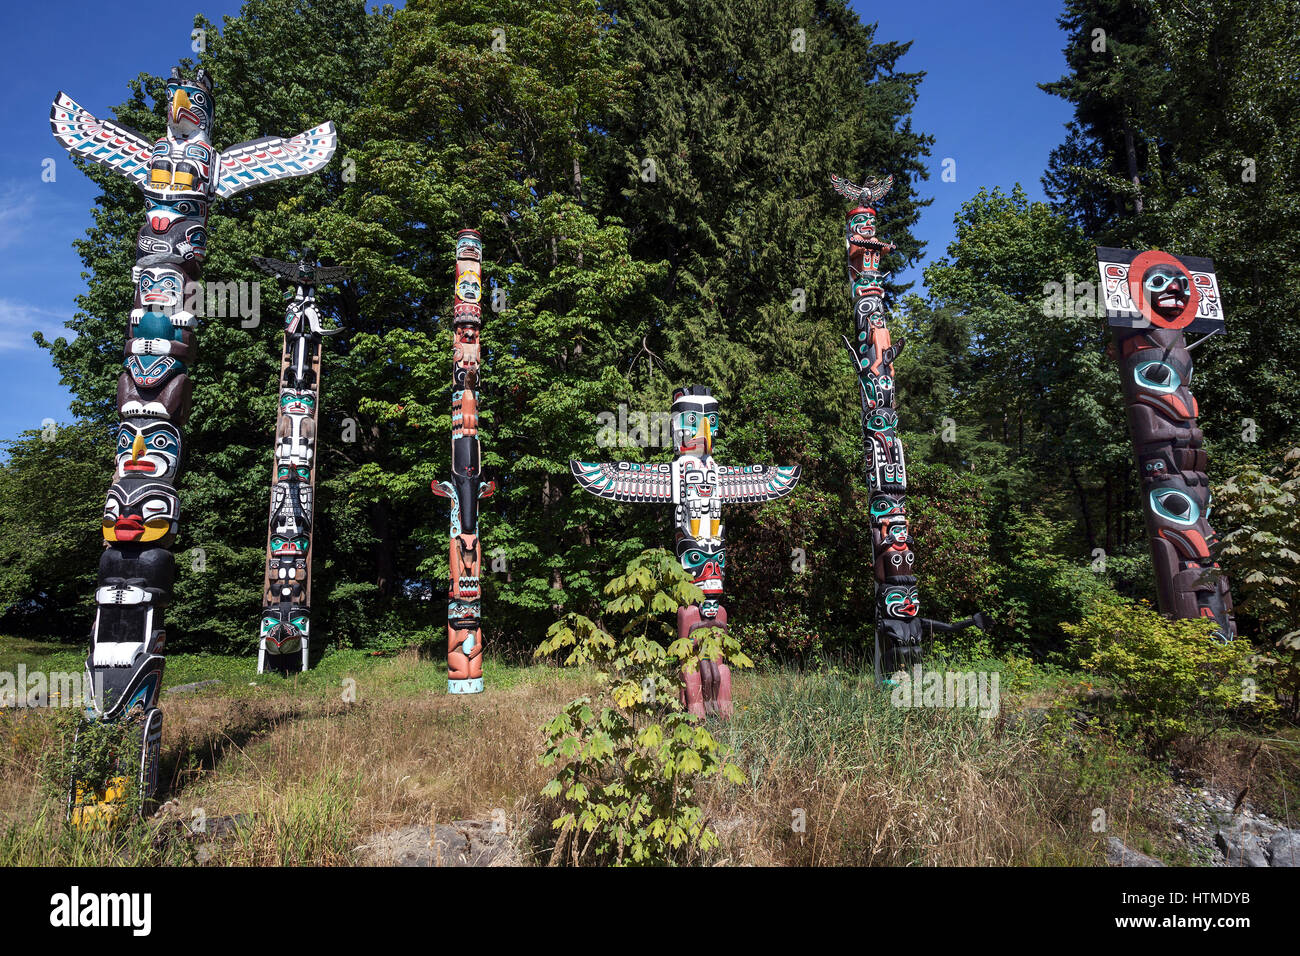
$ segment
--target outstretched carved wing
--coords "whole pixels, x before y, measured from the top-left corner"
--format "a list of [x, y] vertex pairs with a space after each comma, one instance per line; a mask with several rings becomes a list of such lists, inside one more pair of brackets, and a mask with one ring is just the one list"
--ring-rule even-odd
[[755, 465], [751, 466], [718, 466], [719, 490], [723, 503], [748, 503], [769, 501], [789, 494], [798, 482], [801, 474], [801, 465], [787, 466]]
[[[250, 256], [253, 264], [266, 274], [273, 275], [285, 280], [295, 282], [299, 281], [301, 262], [290, 262], [274, 258]], [[316, 266], [309, 267], [306, 278], [309, 285], [331, 285], [348, 278], [345, 268], [340, 266]]]
[[672, 465], [667, 463], [631, 463], [627, 462], [593, 463], [570, 460], [571, 469], [579, 484], [587, 491], [600, 497], [627, 502], [671, 503], [673, 499], [672, 476]]
[[332, 122], [328, 122], [291, 138], [267, 137], [235, 146], [220, 153], [215, 181], [215, 195], [226, 199], [248, 187], [272, 181], [314, 173], [326, 165], [334, 153], [337, 143], [337, 135]]
[[294, 279], [298, 273], [298, 263], [271, 258], [259, 257], [249, 257], [255, 266], [267, 274], [290, 280]]
[[313, 282], [318, 285], [327, 285], [334, 284], [347, 279], [348, 275], [344, 267], [338, 266], [329, 267], [327, 266], [318, 266], [313, 271]]
[[147, 181], [153, 143], [139, 133], [106, 120], [99, 120], [60, 90], [52, 104], [50, 122], [54, 136], [69, 152], [110, 167], [144, 185]]
[[876, 203], [889, 192], [893, 184], [893, 178], [892, 174], [881, 180], [867, 180], [863, 185], [859, 186], [832, 173], [830, 177], [833, 188], [843, 196], [853, 202], [868, 203]]

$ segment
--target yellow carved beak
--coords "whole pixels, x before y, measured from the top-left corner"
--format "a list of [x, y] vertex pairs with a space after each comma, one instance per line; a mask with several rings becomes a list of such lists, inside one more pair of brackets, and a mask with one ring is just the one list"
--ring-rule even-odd
[[178, 89], [173, 97], [172, 104], [172, 117], [173, 121], [179, 118], [179, 114], [182, 109], [187, 109], [191, 106], [191, 102], [186, 92], [182, 89]]
[[137, 431], [132, 446], [132, 462], [138, 461], [145, 451], [145, 445], [142, 434]]
[[706, 454], [711, 455], [712, 442], [710, 421], [708, 417], [703, 416], [697, 429], [696, 438], [703, 438], [705, 444]]

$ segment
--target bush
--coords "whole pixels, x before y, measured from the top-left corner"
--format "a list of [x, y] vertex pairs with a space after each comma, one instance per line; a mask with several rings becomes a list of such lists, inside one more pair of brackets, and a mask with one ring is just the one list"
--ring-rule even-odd
[[1096, 602], [1079, 624], [1063, 624], [1063, 629], [1074, 638], [1081, 666], [1107, 679], [1116, 691], [1111, 703], [1123, 728], [1136, 734], [1155, 752], [1161, 752], [1176, 738], [1190, 733], [1205, 739], [1240, 715], [1268, 713], [1275, 705], [1266, 693], [1256, 690], [1254, 652], [1248, 641], [1223, 642], [1216, 637], [1217, 624], [1211, 619], [1167, 619], [1142, 602], [1117, 599]]
[[1296, 507], [1300, 489], [1300, 446], [1285, 450], [1282, 464], [1268, 473], [1256, 467], [1247, 467], [1215, 491], [1217, 522], [1222, 546], [1219, 556], [1237, 593], [1242, 596], [1240, 624], [1256, 621], [1261, 635], [1275, 644], [1279, 655], [1270, 661], [1277, 686], [1289, 699], [1289, 715], [1300, 716], [1300, 510]]
[[745, 779], [738, 768], [724, 760], [719, 744], [703, 724], [690, 717], [680, 703], [682, 667], [693, 672], [702, 660], [723, 657], [734, 666], [750, 666], [735, 639], [722, 629], [697, 630], [698, 648], [688, 639], [676, 639], [675, 614], [679, 607], [704, 597], [670, 553], [656, 549], [643, 552], [606, 586], [606, 614], [627, 619], [618, 639], [589, 619], [572, 612], [552, 626], [536, 652], [539, 656], [572, 647], [566, 666], [594, 666], [604, 687], [598, 702], [587, 696], [577, 698], [543, 728], [548, 740], [538, 762], [543, 766], [561, 765], [541, 795], [559, 801], [563, 811], [552, 823], [560, 832], [552, 860], [620, 865], [687, 864], [718, 844], [694, 796], [698, 780], [718, 774], [738, 784]]

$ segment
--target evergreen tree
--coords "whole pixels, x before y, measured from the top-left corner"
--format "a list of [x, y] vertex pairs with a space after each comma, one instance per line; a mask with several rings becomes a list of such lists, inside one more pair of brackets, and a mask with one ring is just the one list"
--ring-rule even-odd
[[[198, 335], [201, 350], [194, 374], [194, 413], [186, 428], [183, 470], [179, 485], [182, 512], [177, 581], [169, 614], [169, 646], [249, 651], [256, 646], [282, 333], [281, 292], [249, 263], [251, 255], [284, 257], [312, 242], [319, 213], [337, 200], [345, 178], [338, 158], [319, 175], [260, 187], [213, 205], [205, 282], [260, 282], [260, 320], [251, 328], [237, 315], [202, 318]], [[198, 17], [195, 26], [206, 30], [207, 44], [197, 63], [182, 62], [183, 70], [202, 65], [217, 84], [214, 146], [221, 147], [272, 133], [291, 135], [331, 118], [339, 124], [344, 158], [352, 136], [348, 120], [380, 61], [389, 13], [372, 12], [353, 0], [328, 0], [306, 5], [290, 0], [248, 0], [239, 17], [226, 18], [222, 28]], [[114, 446], [115, 392], [132, 293], [131, 273], [144, 202], [134, 184], [104, 168], [78, 162], [102, 189], [86, 238], [75, 242], [90, 279], [69, 327], [75, 338], [37, 336], [73, 394], [72, 412], [89, 420], [107, 461]], [[325, 350], [318, 512], [321, 516], [314, 570], [316, 600], [325, 610], [321, 630], [346, 621], [348, 584], [374, 585], [367, 517], [340, 491], [339, 422], [353, 402], [345, 334], [330, 340]], [[110, 112], [117, 121], [152, 138], [164, 133], [165, 83], [172, 64], [158, 64], [159, 74], [142, 73], [129, 84], [129, 98]], [[99, 508], [112, 476], [107, 466], [93, 500]], [[97, 537], [93, 521], [82, 532]]]

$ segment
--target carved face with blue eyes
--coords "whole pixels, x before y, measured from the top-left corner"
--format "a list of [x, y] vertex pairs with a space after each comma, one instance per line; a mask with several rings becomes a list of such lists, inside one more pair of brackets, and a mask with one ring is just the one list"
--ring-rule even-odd
[[138, 267], [134, 269], [136, 289], [135, 296], [135, 309], [147, 312], [153, 312], [170, 315], [183, 309], [186, 280], [182, 272], [175, 267], [165, 266]]
[[711, 594], [716, 595], [722, 593], [725, 573], [725, 547], [720, 541], [714, 542], [695, 541], [687, 538], [679, 538], [677, 548], [679, 559], [684, 570], [691, 574], [695, 584], [707, 595]]
[[1158, 517], [1184, 527], [1190, 527], [1196, 524], [1200, 518], [1200, 509], [1197, 503], [1190, 495], [1176, 488], [1158, 488], [1150, 491], [1150, 502], [1153, 513]]
[[851, 212], [847, 222], [847, 237], [850, 244], [874, 237], [876, 228], [876, 214], [874, 209], [867, 207], [859, 207]]
[[473, 230], [463, 230], [457, 234], [456, 251], [456, 259], [465, 259], [477, 261], [482, 261], [482, 242], [480, 234]]
[[694, 386], [699, 393], [693, 394], [686, 390], [679, 390], [675, 395], [670, 415], [674, 447], [679, 455], [693, 455], [699, 457], [711, 455], [713, 439], [721, 426], [718, 400], [701, 387]]
[[138, 419], [122, 422], [119, 430], [116, 457], [117, 476], [121, 479], [129, 476], [153, 478], [175, 484], [181, 451], [181, 434], [175, 426], [167, 422]]
[[264, 609], [261, 624], [261, 637], [277, 647], [286, 650], [294, 650], [297, 642], [309, 636], [310, 616], [306, 609], [292, 605], [278, 605]]
[[1187, 275], [1171, 265], [1159, 264], [1149, 269], [1142, 278], [1142, 292], [1156, 312], [1167, 318], [1177, 318], [1187, 304], [1190, 298], [1191, 285]]

